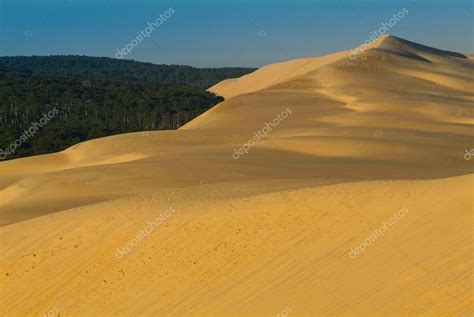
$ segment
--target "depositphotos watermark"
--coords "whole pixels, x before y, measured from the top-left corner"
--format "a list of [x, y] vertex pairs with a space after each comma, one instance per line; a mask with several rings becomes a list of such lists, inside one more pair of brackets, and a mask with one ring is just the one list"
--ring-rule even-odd
[[360, 245], [350, 250], [349, 255], [353, 260], [358, 255], [364, 252], [367, 248], [369, 246], [381, 236], [383, 236], [385, 232], [391, 226], [397, 223], [408, 211], [407, 207], [403, 207], [403, 208], [396, 212], [386, 221], [381, 221], [382, 225], [378, 229], [374, 230], [372, 234], [363, 242], [359, 244]]
[[464, 159], [467, 160], [471, 160], [471, 159], [474, 155], [474, 149], [469, 149], [471, 150], [465, 149]]
[[162, 14], [153, 22], [148, 22], [147, 26], [143, 31], [137, 32], [137, 36], [127, 44], [126, 44], [124, 48], [120, 49], [115, 49], [118, 51], [115, 55], [116, 58], [121, 59], [128, 54], [130, 54], [134, 47], [135, 47], [140, 43], [146, 38], [150, 37], [151, 33], [160, 26], [169, 18], [175, 13], [174, 9], [170, 8]]
[[59, 309], [57, 307], [53, 307], [42, 315], [45, 317], [55, 317], [60, 315]]
[[275, 117], [270, 123], [266, 122], [265, 127], [255, 133], [254, 137], [238, 149], [234, 149], [232, 156], [233, 160], [238, 160], [241, 156], [248, 153], [250, 148], [260, 142], [261, 139], [265, 137], [277, 126], [289, 116], [292, 112], [291, 108], [287, 108]]
[[38, 122], [34, 122], [28, 129], [24, 131], [18, 139], [17, 139], [5, 149], [0, 149], [0, 160], [4, 160], [8, 156], [14, 154], [21, 145], [25, 143], [39, 131], [39, 129], [43, 127], [60, 112], [55, 106], [54, 108], [42, 117]]
[[388, 32], [389, 29], [397, 24], [397, 22], [404, 18], [408, 13], [408, 9], [404, 8], [392, 16], [394, 17], [387, 22], [382, 22], [381, 27], [377, 30], [372, 32], [368, 39], [362, 44], [356, 48], [351, 50], [349, 57], [351, 60], [355, 59], [358, 55], [362, 53], [376, 40]]
[[278, 317], [287, 317], [292, 310], [291, 307], [288, 306], [276, 315]]
[[175, 208], [171, 207], [159, 215], [155, 220], [151, 221], [142, 229], [139, 232], [134, 239], [133, 239], [122, 248], [117, 248], [117, 251], [115, 255], [118, 259], [122, 258], [126, 254], [131, 252], [134, 247], [146, 237], [152, 233], [156, 228], [157, 226], [161, 224], [175, 212]]

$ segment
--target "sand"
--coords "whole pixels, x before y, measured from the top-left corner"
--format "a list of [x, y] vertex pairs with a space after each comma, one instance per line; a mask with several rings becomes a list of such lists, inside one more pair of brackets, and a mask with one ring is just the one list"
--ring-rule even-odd
[[[472, 55], [443, 51], [387, 35], [354, 61], [349, 58], [349, 51], [269, 65], [243, 77], [219, 83], [210, 89], [227, 99], [178, 130], [125, 134], [81, 143], [61, 152], [0, 163], [0, 313], [6, 316], [64, 316], [275, 315], [288, 312], [288, 316], [341, 315], [474, 315], [473, 262], [473, 159], [465, 159], [466, 150], [473, 148], [474, 63]], [[234, 153], [257, 134], [255, 144], [240, 156]], [[264, 138], [261, 131], [279, 115], [281, 119]]]

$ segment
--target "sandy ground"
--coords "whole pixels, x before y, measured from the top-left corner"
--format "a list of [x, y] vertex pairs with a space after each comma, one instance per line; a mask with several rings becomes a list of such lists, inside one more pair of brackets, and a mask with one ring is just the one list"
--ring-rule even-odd
[[269, 65], [241, 78], [224, 81], [209, 89], [224, 96], [226, 100], [178, 130], [126, 134], [84, 142], [58, 153], [0, 163], [0, 313], [6, 316], [75, 316], [261, 315], [313, 316], [318, 315], [474, 315], [473, 260], [473, 161], [465, 153], [474, 147], [473, 130], [474, 63], [471, 55], [444, 51], [386, 36], [353, 61], [346, 52]]

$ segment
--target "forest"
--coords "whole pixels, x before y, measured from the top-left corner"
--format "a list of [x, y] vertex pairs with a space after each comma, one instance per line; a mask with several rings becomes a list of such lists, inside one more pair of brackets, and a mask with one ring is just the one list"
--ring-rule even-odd
[[[79, 56], [54, 56], [44, 57], [34, 56], [32, 57], [0, 57], [0, 151], [10, 148], [8, 155], [0, 155], [0, 159], [10, 159], [60, 151], [80, 142], [100, 137], [129, 132], [178, 128], [223, 100], [223, 98], [207, 91], [207, 88], [224, 79], [239, 77], [255, 70], [248, 68], [226, 68], [206, 69], [175, 65], [157, 65], [126, 60]], [[39, 123], [49, 112], [55, 114], [32, 135], [21, 142], [21, 146], [11, 146], [34, 125]]]

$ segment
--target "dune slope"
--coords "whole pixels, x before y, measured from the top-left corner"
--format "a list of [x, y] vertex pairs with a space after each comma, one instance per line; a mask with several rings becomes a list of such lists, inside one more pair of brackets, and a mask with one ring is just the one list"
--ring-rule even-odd
[[[3, 245], [1, 273], [4, 314], [41, 314], [56, 307], [63, 315], [93, 315], [98, 313], [112, 315], [269, 314], [275, 314], [289, 306], [296, 315], [332, 314], [398, 314], [402, 313], [449, 314], [468, 313], [472, 307], [471, 278], [472, 266], [472, 175], [433, 181], [374, 181], [343, 184], [258, 195], [239, 199], [218, 197], [218, 193], [233, 189], [216, 185], [211, 188], [189, 187], [180, 193], [181, 197], [202, 197], [177, 202], [165, 194], [155, 194], [113, 201], [56, 213], [5, 227], [0, 235]], [[128, 254], [117, 253], [153, 220], [171, 207], [175, 210]], [[351, 250], [368, 239], [373, 232], [404, 207], [404, 215], [359, 255], [351, 254]]]

